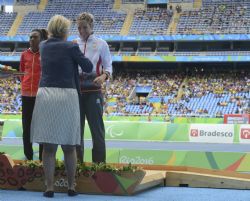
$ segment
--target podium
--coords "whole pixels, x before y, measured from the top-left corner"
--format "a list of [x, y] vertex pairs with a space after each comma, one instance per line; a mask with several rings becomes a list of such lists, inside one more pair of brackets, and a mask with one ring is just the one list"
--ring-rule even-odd
[[[90, 168], [85, 168], [83, 172], [79, 168], [76, 175], [75, 189], [78, 193], [95, 194], [127, 195], [132, 195], [156, 186], [164, 186], [165, 176], [162, 172], [156, 171], [146, 171], [142, 169], [135, 169], [130, 165], [122, 169], [110, 168], [105, 170], [99, 169], [94, 170]], [[13, 161], [8, 154], [0, 154], [0, 189], [8, 189], [12, 190], [25, 189], [29, 191], [44, 191], [45, 189], [43, 168], [37, 163], [31, 163], [27, 166], [23, 161]], [[67, 179], [65, 171], [57, 168], [55, 172], [54, 187], [55, 192], [67, 192]]]

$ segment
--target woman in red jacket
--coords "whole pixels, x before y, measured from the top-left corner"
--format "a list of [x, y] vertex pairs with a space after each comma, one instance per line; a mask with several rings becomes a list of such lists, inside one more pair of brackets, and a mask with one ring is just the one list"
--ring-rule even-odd
[[[40, 58], [39, 47], [39, 43], [44, 40], [48, 39], [48, 32], [44, 29], [35, 29], [31, 32], [29, 41], [30, 45], [30, 48], [26, 50], [21, 54], [20, 65], [20, 72], [25, 72], [25, 75], [21, 77], [21, 83], [22, 105], [22, 116], [23, 136], [23, 140], [24, 154], [28, 160], [33, 160], [33, 151], [32, 144], [30, 141], [30, 128], [32, 116], [33, 111], [37, 92], [41, 74]], [[39, 149], [39, 159], [42, 160], [42, 148], [40, 144]]]

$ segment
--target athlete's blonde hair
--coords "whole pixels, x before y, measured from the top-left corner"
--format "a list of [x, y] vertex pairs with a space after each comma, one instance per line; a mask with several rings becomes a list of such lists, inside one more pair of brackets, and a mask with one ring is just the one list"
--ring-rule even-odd
[[91, 14], [86, 12], [82, 12], [84, 13], [79, 14], [77, 18], [77, 23], [78, 25], [82, 23], [81, 22], [85, 21], [89, 24], [92, 29], [94, 25], [94, 16]]

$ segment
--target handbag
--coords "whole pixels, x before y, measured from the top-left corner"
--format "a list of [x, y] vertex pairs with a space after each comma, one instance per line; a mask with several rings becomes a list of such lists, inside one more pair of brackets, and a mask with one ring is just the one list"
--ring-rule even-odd
[[81, 90], [97, 90], [101, 88], [101, 85], [96, 83], [94, 83], [94, 80], [97, 76], [96, 72], [92, 72], [90, 73], [81, 73], [80, 76], [80, 84]]

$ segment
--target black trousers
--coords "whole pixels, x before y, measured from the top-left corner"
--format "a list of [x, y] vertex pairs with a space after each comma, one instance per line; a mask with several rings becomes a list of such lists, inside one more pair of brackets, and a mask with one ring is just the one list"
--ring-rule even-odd
[[87, 117], [87, 119], [91, 133], [93, 145], [92, 152], [92, 162], [97, 163], [104, 162], [105, 164], [106, 160], [106, 155], [105, 134], [105, 129], [103, 119], [103, 96], [101, 92], [91, 92], [89, 93], [84, 93], [80, 95], [80, 101], [81, 123], [81, 146], [77, 146], [77, 157], [80, 162], [83, 162], [84, 154], [84, 141], [83, 143], [84, 135], [85, 120]]
[[[22, 96], [22, 117], [23, 135], [23, 144], [24, 154], [28, 160], [33, 160], [33, 151], [32, 144], [30, 140], [30, 129], [32, 117], [33, 112], [36, 98], [34, 97], [32, 97]], [[42, 160], [42, 145], [39, 145], [39, 160]]]

